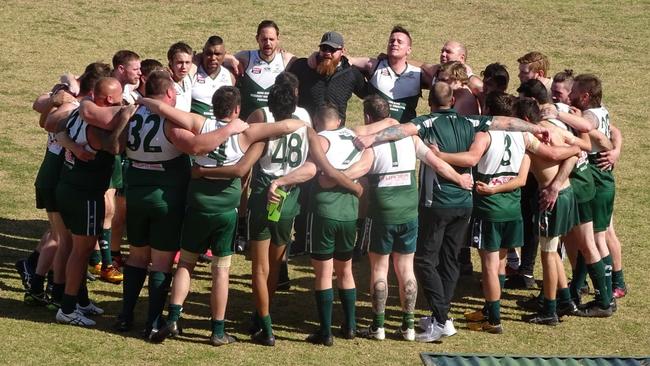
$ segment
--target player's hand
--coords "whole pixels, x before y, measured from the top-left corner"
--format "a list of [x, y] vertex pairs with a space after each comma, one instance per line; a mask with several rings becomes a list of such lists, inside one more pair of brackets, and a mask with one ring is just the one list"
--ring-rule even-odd
[[539, 197], [539, 207], [540, 211], [552, 210], [555, 205], [558, 196], [559, 190], [552, 184], [542, 190], [541, 191]]
[[440, 155], [440, 151], [436, 142], [435, 141], [430, 145], [429, 146], [430, 150], [434, 153], [434, 155], [438, 156]]
[[539, 126], [538, 127], [538, 132], [534, 135], [543, 143], [549, 144], [550, 142], [550, 132], [547, 128]]
[[191, 178], [193, 179], [197, 179], [203, 177], [202, 171], [200, 166], [199, 165], [194, 163], [191, 168]]
[[553, 104], [546, 104], [542, 106], [541, 113], [541, 118], [545, 120], [552, 118], [555, 119], [557, 118], [559, 113], [555, 105]]
[[307, 58], [307, 61], [309, 68], [313, 69], [317, 69], [316, 68], [318, 64], [318, 51], [314, 52]]
[[618, 161], [620, 157], [620, 151], [613, 149], [614, 150], [599, 152], [597, 160], [597, 166], [602, 170], [611, 170]]
[[228, 68], [232, 71], [234, 75], [238, 77], [240, 76], [239, 61], [235, 56], [230, 54], [226, 54], [224, 58], [223, 64]]
[[51, 103], [52, 101], [53, 106], [58, 107], [66, 103], [72, 103], [78, 100], [74, 96], [68, 92], [64, 90], [60, 90], [50, 97]]
[[582, 117], [582, 111], [579, 109], [573, 106], [569, 106], [569, 113], [575, 115]]
[[[474, 182], [472, 177], [471, 174], [465, 173], [466, 174], [461, 174], [460, 185], [463, 189], [468, 190], [472, 190], [473, 186], [474, 186]], [[477, 182], [477, 184], [479, 183], [481, 182]]]
[[371, 147], [374, 143], [376, 139], [376, 135], [374, 134], [370, 134], [372, 135], [366, 135], [358, 136], [354, 139], [353, 143], [356, 148], [362, 150]]
[[231, 134], [230, 132], [231, 135], [238, 134], [246, 130], [249, 126], [249, 124], [238, 118], [237, 118], [228, 123], [228, 127], [229, 127]]
[[88, 144], [86, 143], [82, 144], [74, 144], [71, 149], [71, 152], [74, 154], [76, 158], [84, 162], [87, 162], [95, 159], [95, 152], [87, 151], [84, 147]]
[[278, 187], [277, 181], [275, 180], [271, 182], [267, 195], [267, 198], [269, 203], [279, 203], [281, 200], [281, 196], [277, 195], [275, 192]]

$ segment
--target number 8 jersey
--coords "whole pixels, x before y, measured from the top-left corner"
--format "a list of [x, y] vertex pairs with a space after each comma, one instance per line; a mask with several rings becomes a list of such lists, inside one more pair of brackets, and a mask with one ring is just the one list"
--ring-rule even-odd
[[[259, 162], [260, 170], [263, 174], [274, 177], [281, 177], [300, 167], [306, 160], [308, 153], [308, 139], [306, 127], [302, 127], [290, 134], [270, 139], [267, 144], [265, 152]], [[306, 124], [311, 126], [311, 120], [307, 111], [303, 108], [297, 107], [292, 116], [292, 118], [298, 119], [306, 122]], [[265, 119], [264, 123], [271, 123], [276, 122], [268, 107], [262, 108]]]

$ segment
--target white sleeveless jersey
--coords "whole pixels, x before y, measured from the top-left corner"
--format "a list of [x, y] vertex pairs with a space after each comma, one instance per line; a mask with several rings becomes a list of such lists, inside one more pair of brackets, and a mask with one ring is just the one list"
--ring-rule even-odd
[[192, 81], [191, 90], [191, 99], [212, 106], [212, 97], [215, 91], [222, 86], [233, 86], [231, 74], [229, 70], [222, 66], [215, 78], [210, 77], [205, 71], [202, 66], [200, 66]]
[[[300, 167], [306, 160], [308, 153], [308, 139], [306, 127], [302, 127], [292, 133], [278, 137], [269, 139], [267, 143], [266, 150], [264, 154], [259, 161], [261, 172], [267, 175], [278, 177], [283, 176]], [[311, 127], [311, 121], [308, 113], [304, 108], [297, 107], [292, 117], [304, 121]], [[271, 123], [276, 122], [268, 107], [262, 108], [265, 118], [265, 123]]]
[[496, 131], [488, 131], [492, 140], [487, 150], [479, 161], [476, 168], [479, 178], [484, 177], [489, 186], [495, 186], [503, 184], [514, 178], [518, 175], [522, 162], [526, 152], [526, 147], [523, 134], [520, 132]]
[[[204, 167], [212, 167], [231, 166], [235, 164], [243, 157], [244, 153], [239, 144], [239, 134], [235, 134], [230, 136], [227, 140], [210, 153], [200, 156], [193, 156], [194, 163]], [[228, 124], [214, 119], [206, 119], [203, 125], [200, 133], [205, 134], [225, 127]], [[221, 179], [219, 178], [215, 178], [205, 177], [211, 179]]]
[[559, 112], [569, 113], [570, 112], [570, 108], [569, 105], [562, 103], [558, 102], [553, 104], [555, 105], [555, 106]]
[[174, 82], [174, 85], [176, 93], [176, 103], [175, 107], [180, 110], [187, 112], [189, 112], [191, 108], [192, 96], [192, 80], [190, 76], [186, 75], [183, 79], [178, 82]]
[[281, 54], [278, 52], [270, 63], [260, 58], [259, 51], [255, 50], [253, 51], [248, 51], [249, 59], [245, 73], [247, 78], [248, 78], [256, 84], [262, 89], [267, 90], [264, 95], [259, 97], [264, 99], [268, 99], [268, 90], [275, 82], [277, 75], [284, 71], [285, 67], [283, 58]]
[[[183, 154], [168, 139], [164, 132], [165, 118], [153, 113], [146, 106], [141, 106], [132, 117], [127, 127], [128, 131], [126, 149], [127, 156], [133, 163], [131, 164], [137, 168], [142, 168], [147, 169], [148, 164], [142, 164], [142, 167], [136, 166], [140, 163], [155, 163], [169, 161]], [[154, 170], [156, 166], [151, 166]]]
[[[588, 109], [588, 111], [592, 112], [597, 117], [598, 123], [597, 130], [604, 134], [608, 139], [611, 139], [610, 120], [608, 111], [605, 107], [601, 107]], [[594, 154], [601, 151], [594, 143], [590, 154]]]
[[[87, 135], [87, 129], [90, 125], [82, 119], [78, 108], [71, 113], [66, 125], [66, 128], [70, 137], [75, 144], [83, 145], [84, 150], [91, 152], [99, 152], [91, 147]], [[69, 164], [74, 165], [76, 159], [73, 153], [66, 149], [65, 152], [65, 159]]]
[[346, 169], [361, 158], [361, 151], [354, 146], [353, 141], [356, 136], [354, 132], [347, 128], [343, 127], [338, 129], [319, 132], [318, 135], [326, 138], [329, 142], [329, 147], [326, 156], [331, 165], [338, 170], [342, 170]]
[[[48, 132], [47, 150], [52, 153], [58, 155], [60, 154], [63, 149], [63, 147], [57, 142], [56, 137], [56, 133]], [[74, 101], [73, 103], [77, 109], [80, 105], [79, 101]]]
[[417, 104], [421, 91], [421, 79], [422, 73], [420, 68], [412, 65], [408, 64], [404, 72], [398, 74], [391, 68], [387, 59], [380, 60], [372, 76], [369, 81], [370, 87], [388, 101], [391, 115], [391, 117], [401, 120], [403, 115], [406, 115], [405, 121], [415, 118]]
[[417, 157], [413, 137], [410, 136], [405, 138], [395, 141], [381, 143], [373, 146], [374, 158], [373, 162], [368, 174], [377, 174], [381, 175], [377, 184], [378, 187], [385, 187], [408, 186], [416, 182], [411, 182], [411, 172], [415, 170]]

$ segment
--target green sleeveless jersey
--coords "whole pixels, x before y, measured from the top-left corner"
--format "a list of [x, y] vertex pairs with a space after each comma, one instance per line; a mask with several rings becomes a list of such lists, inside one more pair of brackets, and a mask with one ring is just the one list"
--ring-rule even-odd
[[103, 151], [94, 150], [89, 143], [87, 136], [87, 130], [89, 126], [79, 115], [79, 109], [75, 109], [68, 119], [66, 126], [67, 132], [73, 141], [78, 144], [85, 144], [85, 148], [90, 151], [96, 151], [95, 159], [86, 162], [79, 160], [68, 150], [65, 151], [65, 160], [61, 171], [60, 182], [64, 183], [77, 189], [103, 194], [108, 188], [113, 170], [113, 166], [115, 159], [113, 155]]
[[243, 75], [237, 82], [237, 86], [241, 92], [242, 99], [240, 117], [245, 120], [252, 112], [259, 108], [268, 106], [268, 96], [270, 88], [274, 85], [277, 75], [285, 70], [284, 60], [281, 54], [278, 52], [270, 62], [263, 60], [259, 55], [259, 50], [248, 51], [248, 65]]
[[[524, 137], [521, 132], [489, 131], [491, 139], [489, 147], [476, 166], [476, 179], [491, 186], [496, 186], [504, 184], [517, 177], [526, 151]], [[473, 215], [496, 222], [503, 222], [516, 220], [521, 218], [521, 192], [518, 188], [513, 191], [484, 196], [475, 192]]]
[[[347, 190], [340, 187], [329, 188], [325, 188], [320, 185], [320, 179], [312, 186], [312, 212], [321, 217], [339, 221], [349, 221], [356, 220], [358, 216], [358, 198]], [[331, 165], [339, 170], [345, 170], [351, 165], [359, 160], [361, 156], [361, 151], [354, 146], [353, 141], [356, 135], [348, 128], [342, 127], [335, 130], [324, 131], [317, 133], [329, 141], [329, 146], [326, 156]]]
[[368, 215], [376, 222], [389, 225], [396, 225], [406, 223], [418, 217], [418, 202], [417, 181], [415, 172], [416, 166], [416, 153], [413, 138], [409, 136], [400, 140], [380, 143], [373, 146], [374, 159], [372, 165], [367, 174], [369, 184], [368, 195], [369, 208]]

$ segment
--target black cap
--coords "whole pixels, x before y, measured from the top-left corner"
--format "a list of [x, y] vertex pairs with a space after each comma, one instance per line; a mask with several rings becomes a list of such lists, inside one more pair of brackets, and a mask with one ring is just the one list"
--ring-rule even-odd
[[344, 44], [343, 36], [339, 33], [332, 31], [328, 32], [326, 32], [322, 37], [319, 46], [326, 45], [327, 45], [334, 48], [339, 49], [343, 48]]

